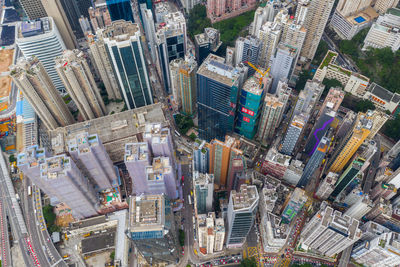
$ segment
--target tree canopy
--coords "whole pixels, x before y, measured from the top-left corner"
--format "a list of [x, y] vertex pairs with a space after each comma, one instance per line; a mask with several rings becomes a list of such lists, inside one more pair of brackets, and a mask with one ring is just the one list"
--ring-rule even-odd
[[249, 259], [247, 258], [242, 260], [240, 264], [240, 267], [257, 267], [257, 263], [255, 258], [253, 257]]

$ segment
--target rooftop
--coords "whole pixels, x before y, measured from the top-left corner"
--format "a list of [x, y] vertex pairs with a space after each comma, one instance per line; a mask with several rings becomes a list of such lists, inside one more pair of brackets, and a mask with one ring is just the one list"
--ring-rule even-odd
[[162, 229], [165, 222], [165, 203], [164, 195], [143, 195], [139, 196], [131, 196], [130, 200], [129, 215], [129, 224], [132, 231], [146, 231], [157, 230]]
[[9, 71], [9, 66], [13, 64], [14, 49], [4, 49], [0, 50], [0, 73], [7, 72]]
[[35, 21], [24, 21], [20, 23], [19, 22], [18, 33], [18, 38], [22, 39], [23, 38], [27, 38], [36, 36], [50, 32], [53, 30], [53, 22], [54, 24], [53, 18], [49, 17], [45, 17]]
[[326, 66], [327, 66], [331, 63], [332, 63], [337, 59], [335, 58], [339, 55], [337, 53], [330, 50], [329, 50], [323, 60], [320, 66], [318, 67], [321, 69], [322, 69]]
[[78, 150], [79, 154], [87, 153], [91, 151], [91, 147], [96, 146], [99, 144], [99, 140], [97, 134], [94, 134], [90, 135], [86, 132], [79, 132], [81, 133], [77, 133], [74, 137], [73, 135], [69, 135], [69, 137], [73, 137], [68, 140], [68, 150], [71, 152]]
[[[400, 96], [393, 93], [379, 85], [375, 83], [371, 83], [369, 90], [371, 93], [372, 94], [387, 102], [392, 102], [390, 101], [396, 102], [394, 103], [400, 102]], [[395, 101], [396, 100], [398, 101]]]
[[199, 173], [198, 171], [194, 171], [193, 173], [193, 177], [194, 185], [202, 185], [213, 184], [214, 182], [214, 176], [213, 174], [203, 173]]
[[81, 244], [82, 254], [84, 255], [98, 252], [115, 248], [115, 242], [116, 230], [115, 228], [113, 229], [108, 229], [106, 233], [99, 234], [90, 236], [83, 239], [82, 238]]
[[57, 179], [59, 175], [60, 176], [61, 176], [65, 175], [65, 171], [70, 168], [70, 163], [71, 165], [70, 159], [68, 156], [64, 155], [59, 155], [54, 157], [46, 158], [45, 160], [40, 166], [40, 170], [41, 176], [42, 178], [53, 179]]
[[253, 77], [248, 78], [244, 84], [242, 90], [246, 91], [255, 95], [260, 95], [263, 93], [263, 89], [260, 86], [259, 79], [255, 78], [257, 77], [251, 76]]
[[147, 160], [149, 156], [149, 152], [148, 143], [146, 142], [142, 142], [140, 143], [129, 143], [125, 145], [125, 162]]
[[51, 146], [55, 154], [59, 154], [68, 151], [67, 145], [64, 140], [67, 140], [69, 135], [80, 132], [85, 131], [90, 135], [97, 134], [113, 162], [121, 162], [124, 160], [125, 150], [125, 143], [131, 143], [142, 142], [142, 135], [145, 131], [145, 125], [148, 123], [160, 123], [166, 127], [167, 123], [160, 103], [126, 111], [74, 124], [58, 128], [50, 132]]
[[257, 201], [258, 201], [258, 194], [256, 186], [249, 186], [246, 184], [242, 184], [240, 187], [240, 191], [236, 193], [236, 190], [232, 190], [231, 193], [231, 198], [233, 202], [233, 208], [234, 210], [238, 210], [242, 209], [249, 208]]
[[267, 154], [265, 158], [266, 161], [275, 162], [285, 166], [289, 166], [290, 161], [291, 157], [290, 156], [279, 153], [275, 147], [271, 147]]
[[128, 40], [133, 36], [135, 36], [137, 32], [138, 33], [140, 34], [140, 30], [137, 24], [130, 21], [121, 20], [117, 20], [112, 22], [111, 25], [107, 26], [103, 29], [99, 30], [99, 32], [103, 37], [104, 38], [110, 40], [114, 40], [118, 42], [122, 42]]
[[27, 164], [31, 167], [37, 167], [42, 163], [43, 163], [46, 157], [45, 149], [41, 149], [40, 150], [37, 145], [26, 148], [24, 152], [18, 154], [17, 159], [17, 167]]
[[231, 87], [236, 84], [239, 78], [239, 74], [238, 70], [229, 65], [225, 64], [225, 59], [212, 54], [209, 54], [207, 58], [205, 59], [203, 63], [199, 68], [197, 74], [204, 76], [213, 80], [215, 80], [223, 84]]

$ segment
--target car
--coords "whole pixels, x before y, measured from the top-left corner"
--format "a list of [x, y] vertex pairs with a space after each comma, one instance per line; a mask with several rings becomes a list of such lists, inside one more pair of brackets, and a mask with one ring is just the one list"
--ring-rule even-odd
[[182, 255], [184, 255], [184, 247], [182, 247]]

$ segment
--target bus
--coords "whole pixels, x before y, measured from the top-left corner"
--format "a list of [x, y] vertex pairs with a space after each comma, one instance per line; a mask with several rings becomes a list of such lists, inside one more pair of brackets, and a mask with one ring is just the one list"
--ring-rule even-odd
[[176, 130], [174, 131], [177, 136], [180, 137], [182, 135]]
[[192, 203], [190, 195], [188, 195], [189, 206], [190, 205], [192, 205]]
[[32, 192], [31, 186], [28, 186], [28, 196], [31, 196]]

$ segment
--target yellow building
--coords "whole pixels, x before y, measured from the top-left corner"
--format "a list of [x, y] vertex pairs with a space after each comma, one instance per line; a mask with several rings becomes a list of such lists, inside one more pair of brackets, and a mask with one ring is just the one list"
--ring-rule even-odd
[[363, 113], [358, 114], [357, 122], [350, 136], [344, 144], [343, 149], [340, 147], [336, 149], [342, 149], [338, 155], [331, 166], [329, 171], [337, 173], [342, 171], [342, 170], [350, 159], [351, 159], [354, 154], [369, 135], [371, 131], [373, 125], [373, 121]]
[[225, 138], [225, 142], [222, 142], [216, 139], [212, 140], [209, 145], [210, 155], [210, 165], [209, 163], [210, 168], [209, 172], [214, 174], [214, 183], [220, 188], [224, 188], [226, 187], [228, 172], [230, 164], [230, 160], [232, 157], [243, 153], [238, 148], [240, 141], [232, 137], [227, 135]]

